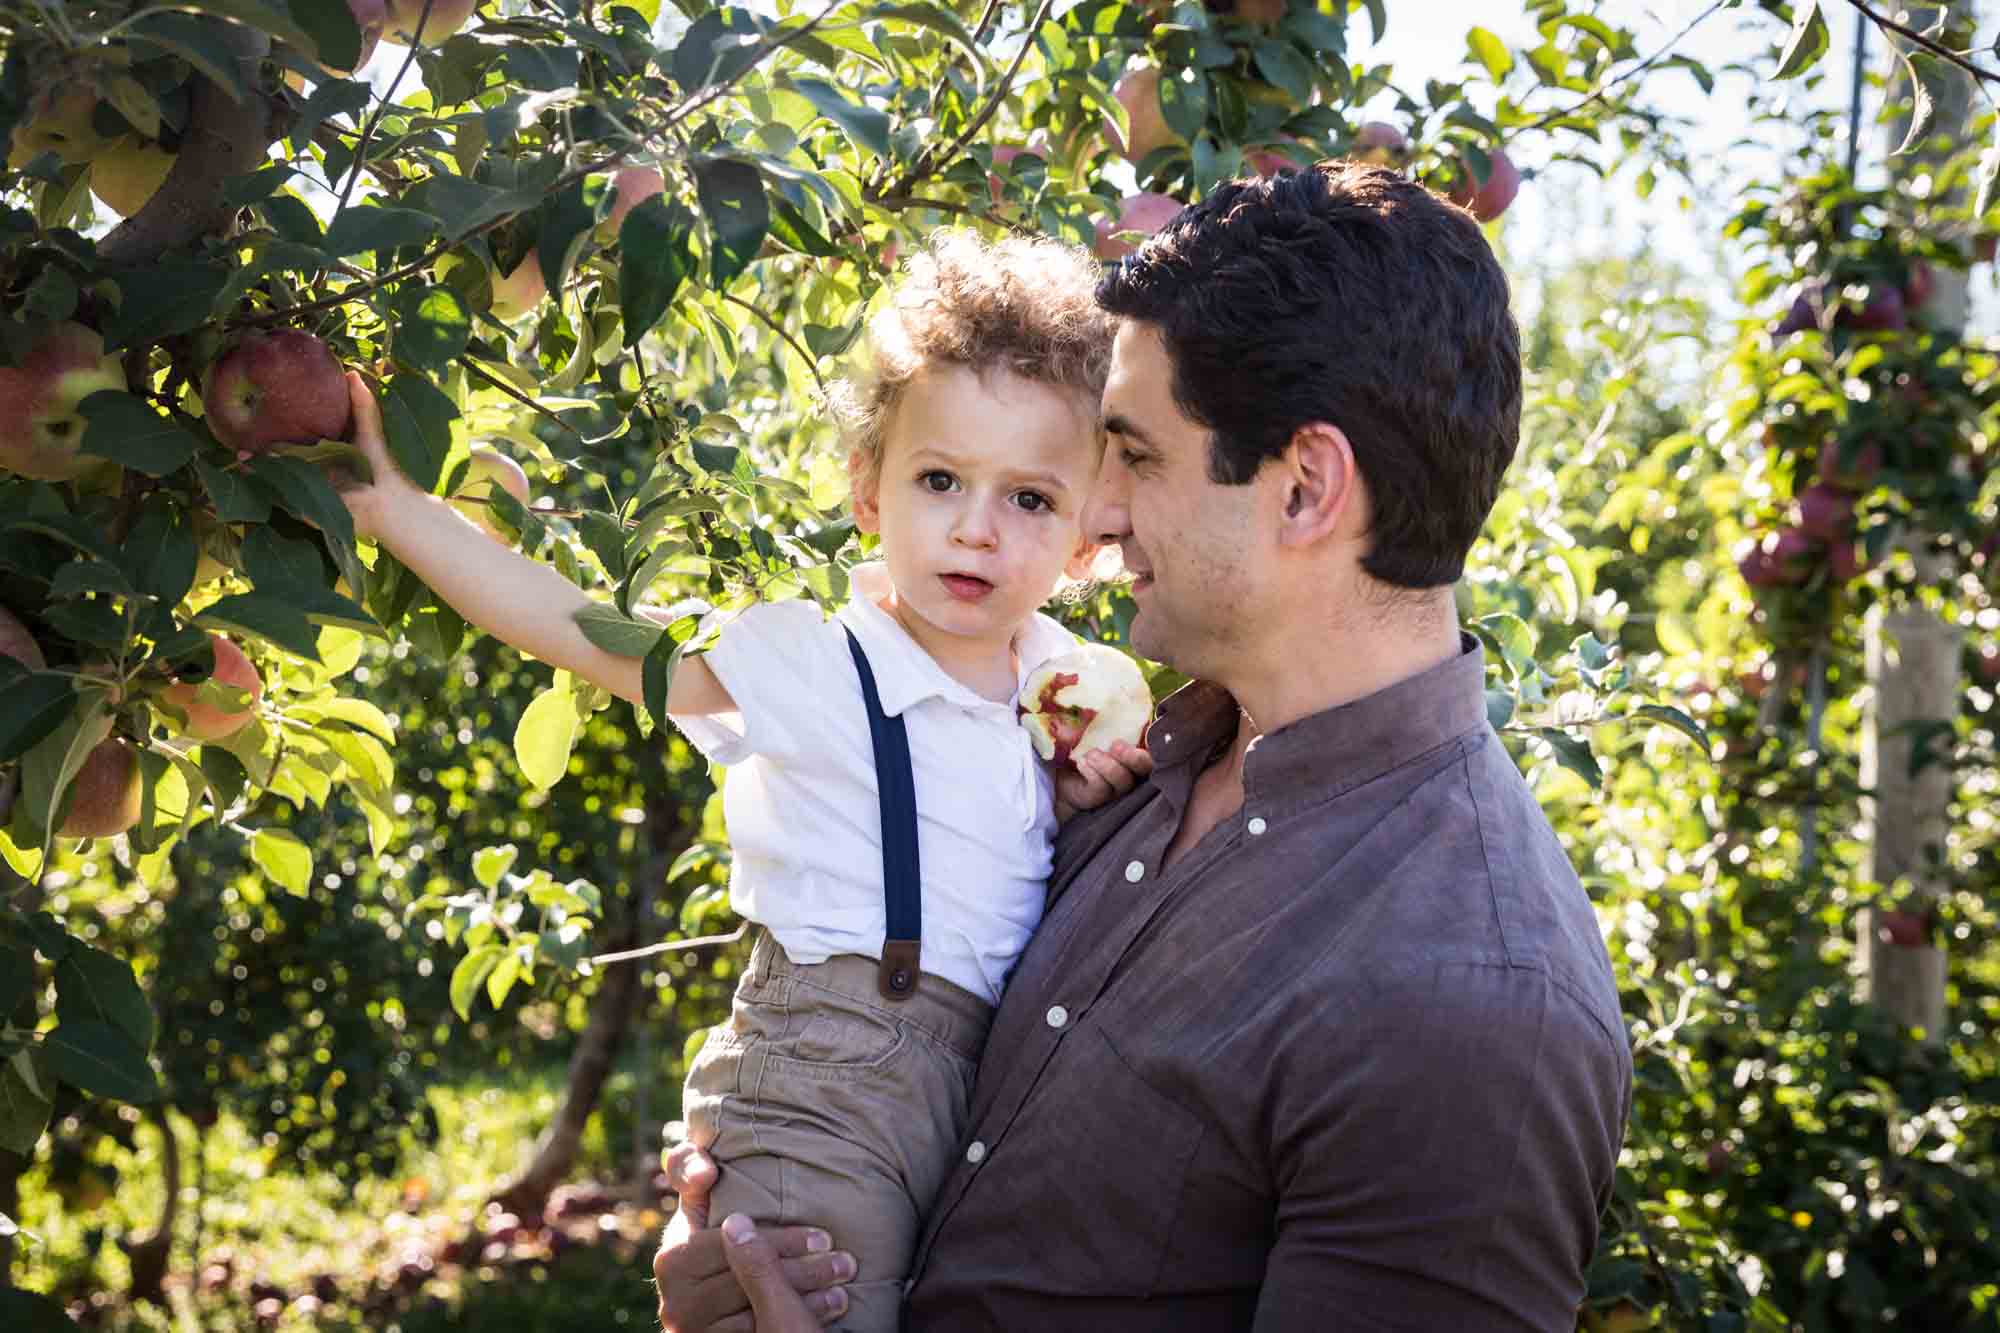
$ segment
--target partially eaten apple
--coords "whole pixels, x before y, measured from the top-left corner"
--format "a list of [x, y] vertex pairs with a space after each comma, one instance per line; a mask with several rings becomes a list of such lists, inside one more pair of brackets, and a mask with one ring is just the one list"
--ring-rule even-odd
[[1074, 756], [1109, 747], [1120, 739], [1137, 746], [1152, 712], [1151, 694], [1137, 665], [1121, 651], [1101, 644], [1087, 644], [1048, 660], [1029, 675], [1017, 703], [1018, 716], [1042, 759], [1074, 767]]

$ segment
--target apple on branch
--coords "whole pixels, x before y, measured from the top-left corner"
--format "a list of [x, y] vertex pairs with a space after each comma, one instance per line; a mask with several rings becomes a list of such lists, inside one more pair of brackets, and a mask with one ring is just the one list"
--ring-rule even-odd
[[175, 155], [156, 143], [126, 135], [92, 158], [89, 175], [90, 191], [100, 202], [122, 217], [132, 217], [138, 213], [163, 184], [175, 163]]
[[1489, 154], [1490, 169], [1484, 181], [1476, 180], [1469, 167], [1461, 164], [1459, 177], [1448, 195], [1452, 202], [1468, 209], [1479, 222], [1488, 223], [1500, 217], [1511, 205], [1518, 193], [1522, 178], [1518, 169], [1503, 149], [1495, 148]]
[[1122, 201], [1120, 217], [1114, 222], [1101, 218], [1094, 223], [1095, 238], [1094, 253], [1101, 260], [1115, 260], [1134, 253], [1137, 247], [1128, 237], [1134, 233], [1142, 237], [1152, 235], [1177, 217], [1184, 206], [1171, 196], [1155, 192], [1142, 192], [1127, 197]]
[[191, 739], [203, 742], [223, 739], [242, 729], [255, 715], [263, 693], [261, 675], [236, 643], [220, 634], [209, 635], [215, 664], [207, 679], [248, 697], [242, 707], [231, 707], [216, 701], [215, 692], [205, 690], [202, 683], [183, 681], [163, 690], [160, 699], [187, 719], [180, 732]]
[[1106, 139], [1115, 151], [1134, 163], [1142, 162], [1148, 154], [1166, 145], [1184, 142], [1166, 122], [1160, 99], [1161, 69], [1149, 63], [1136, 61], [1128, 67], [1113, 89], [1113, 95], [1126, 112], [1129, 134], [1122, 134], [1114, 120], [1106, 116], [1104, 123]]
[[32, 97], [27, 113], [12, 134], [8, 164], [18, 169], [44, 152], [53, 152], [66, 163], [84, 163], [106, 146], [106, 138], [96, 130], [93, 121], [98, 98], [93, 87], [86, 82], [65, 79], [49, 84]]
[[616, 238], [626, 216], [643, 200], [664, 193], [665, 181], [659, 168], [651, 166], [627, 165], [614, 173], [610, 183], [612, 201], [609, 213], [599, 225], [597, 235], [600, 242], [607, 243]]
[[449, 501], [461, 514], [496, 538], [504, 539], [491, 515], [490, 498], [496, 486], [524, 505], [529, 502], [530, 482], [526, 473], [514, 460], [495, 449], [483, 447], [472, 449], [467, 477]]
[[1137, 665], [1125, 654], [1106, 645], [1087, 644], [1048, 660], [1028, 676], [1017, 702], [1017, 714], [1043, 760], [1074, 767], [1074, 756], [1109, 747], [1118, 740], [1138, 746], [1152, 712], [1151, 694]]
[[476, 0], [428, 0], [428, 14], [426, 10], [427, 0], [388, 0], [386, 8], [386, 35], [405, 45], [420, 44], [428, 48], [441, 45], [465, 26], [476, 7]]
[[45, 669], [46, 660], [40, 647], [24, 623], [4, 607], [0, 607], [0, 657], [12, 658], [33, 672]]
[[320, 339], [301, 330], [281, 329], [247, 336], [211, 365], [203, 382], [202, 397], [209, 429], [223, 445], [239, 453], [263, 454], [282, 444], [308, 444], [345, 438], [350, 423], [351, 403], [344, 371], [332, 348]]
[[100, 334], [80, 324], [67, 322], [55, 325], [31, 348], [19, 366], [0, 368], [0, 470], [39, 480], [58, 481], [74, 479], [90, 462], [77, 452], [87, 425], [79, 406], [91, 393], [128, 388], [118, 357], [106, 354]]
[[142, 811], [142, 785], [137, 753], [128, 742], [115, 737], [100, 742], [89, 753], [73, 779], [68, 811], [56, 831], [62, 837], [86, 838], [107, 837], [125, 832], [138, 822]]

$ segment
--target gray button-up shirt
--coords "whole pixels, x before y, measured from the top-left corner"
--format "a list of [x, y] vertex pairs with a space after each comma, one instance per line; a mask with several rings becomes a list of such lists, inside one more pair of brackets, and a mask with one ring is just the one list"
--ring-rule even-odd
[[1238, 709], [1224, 690], [1198, 683], [1169, 699], [1149, 736], [1157, 772], [1128, 797], [1070, 822], [1059, 844], [1048, 915], [1012, 976], [980, 1067], [964, 1154], [940, 1193], [919, 1249], [905, 1328], [928, 1331], [1147, 1330], [1571, 1330], [1629, 1108], [1631, 1060], [1608, 959], [1591, 906], [1540, 808], [1484, 716], [1482, 655], [1469, 637], [1458, 658], [1385, 690], [1258, 738], [1245, 757], [1243, 808], [1163, 870], [1198, 772], [1234, 738]]

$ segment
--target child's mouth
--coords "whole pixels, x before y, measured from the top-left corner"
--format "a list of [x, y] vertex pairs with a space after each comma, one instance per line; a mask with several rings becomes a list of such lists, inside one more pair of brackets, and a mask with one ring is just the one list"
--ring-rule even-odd
[[993, 585], [987, 580], [967, 574], [945, 574], [940, 576], [940, 581], [953, 597], [962, 601], [978, 601], [993, 592]]

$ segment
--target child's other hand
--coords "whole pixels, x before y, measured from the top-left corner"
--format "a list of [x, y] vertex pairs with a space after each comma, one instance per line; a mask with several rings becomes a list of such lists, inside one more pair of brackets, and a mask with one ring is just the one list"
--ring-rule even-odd
[[1128, 793], [1154, 770], [1150, 752], [1121, 740], [1104, 749], [1095, 749], [1075, 757], [1076, 768], [1059, 770], [1055, 779], [1056, 812], [1059, 821], [1066, 821], [1076, 813], [1096, 808]]

